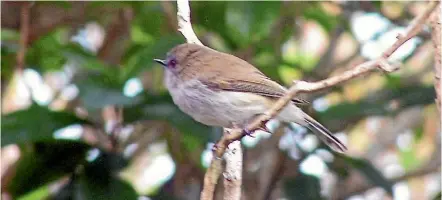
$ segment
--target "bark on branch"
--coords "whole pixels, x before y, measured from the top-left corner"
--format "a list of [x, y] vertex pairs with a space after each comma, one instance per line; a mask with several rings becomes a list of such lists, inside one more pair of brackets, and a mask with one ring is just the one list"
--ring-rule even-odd
[[197, 37], [193, 30], [190, 19], [190, 8], [189, 1], [187, 0], [178, 0], [177, 2], [177, 6], [178, 12], [177, 10], [178, 24], [178, 31], [180, 31], [183, 35], [188, 43], [192, 43], [202, 45], [204, 46], [201, 42]]
[[231, 143], [225, 155], [226, 164], [226, 168], [224, 174], [224, 193], [223, 200], [239, 200], [241, 197], [242, 174], [243, 164], [243, 155], [241, 147], [241, 143], [239, 140]]

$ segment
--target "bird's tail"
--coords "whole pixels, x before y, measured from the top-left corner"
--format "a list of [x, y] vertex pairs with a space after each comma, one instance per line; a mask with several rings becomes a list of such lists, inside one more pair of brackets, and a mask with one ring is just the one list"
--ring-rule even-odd
[[326, 144], [333, 150], [340, 153], [344, 153], [347, 149], [347, 147], [327, 129], [322, 125], [318, 122], [306, 114], [305, 115], [304, 120], [306, 124], [306, 127], [312, 131]]

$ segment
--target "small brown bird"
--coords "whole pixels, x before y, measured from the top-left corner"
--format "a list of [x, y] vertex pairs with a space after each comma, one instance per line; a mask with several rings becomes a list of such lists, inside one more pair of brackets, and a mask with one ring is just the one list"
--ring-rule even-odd
[[[164, 82], [170, 93], [174, 102], [181, 110], [189, 115], [199, 122], [211, 126], [216, 126], [230, 128], [240, 126], [244, 126], [256, 116], [265, 113], [273, 104], [278, 98], [284, 96], [287, 91], [287, 89], [273, 81], [253, 66], [245, 61], [232, 55], [216, 51], [207, 47], [195, 44], [180, 44], [169, 51], [166, 60], [153, 59], [165, 67], [165, 73]], [[319, 123], [300, 109], [296, 105], [308, 103], [300, 99], [294, 98], [291, 104], [288, 104], [276, 118], [285, 122], [293, 122], [308, 128], [312, 131], [324, 142], [334, 150], [341, 153], [347, 150], [346, 146], [339, 141], [332, 133]]]

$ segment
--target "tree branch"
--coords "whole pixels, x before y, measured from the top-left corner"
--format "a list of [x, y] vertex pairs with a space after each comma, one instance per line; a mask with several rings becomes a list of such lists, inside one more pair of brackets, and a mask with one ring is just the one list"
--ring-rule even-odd
[[204, 177], [204, 183], [200, 198], [202, 200], [212, 200], [214, 195], [216, 185], [218, 181], [218, 179], [222, 171], [222, 160], [220, 157], [216, 157], [212, 159], [210, 166], [207, 171]]
[[436, 105], [440, 112], [441, 106], [441, 87], [440, 83], [441, 73], [441, 50], [442, 52], [441, 45], [441, 19], [440, 17], [442, 8], [438, 8], [434, 13], [432, 17], [431, 23], [432, 29], [432, 39], [435, 51], [434, 59], [435, 59], [434, 67], [435, 77], [435, 84], [434, 82], [436, 93]]
[[127, 40], [130, 36], [130, 24], [133, 18], [134, 14], [131, 8], [122, 8], [118, 10], [117, 9], [115, 14], [115, 18], [108, 26], [106, 31], [105, 38], [102, 45], [98, 50], [97, 55], [100, 59], [107, 63], [115, 65], [119, 64], [122, 56], [127, 46], [126, 44]]
[[20, 26], [20, 35], [19, 46], [19, 50], [16, 57], [16, 68], [20, 74], [23, 71], [25, 63], [25, 58], [28, 40], [29, 38], [30, 15], [30, 8], [32, 5], [32, 3], [26, 2], [21, 5]]
[[189, 1], [187, 0], [178, 0], [177, 2], [177, 6], [178, 12], [177, 10], [178, 24], [178, 31], [180, 31], [183, 35], [188, 43], [192, 43], [202, 45], [204, 46], [201, 42], [197, 37], [193, 30], [190, 19], [190, 10]]
[[[38, 2], [33, 2], [33, 8], [29, 15], [32, 20], [29, 31], [29, 37], [27, 40], [27, 45], [28, 45], [39, 39], [42, 36], [48, 33], [58, 27], [62, 25], [70, 25], [79, 24], [83, 23], [86, 19], [86, 5], [90, 4], [87, 2], [69, 2], [70, 8], [65, 8], [52, 4], [46, 4]], [[29, 2], [1, 2], [1, 7], [3, 8], [1, 14], [1, 28], [19, 29], [21, 25], [20, 19], [21, 13], [20, 9], [22, 4], [25, 4]], [[103, 15], [102, 11], [95, 12]]]
[[231, 143], [225, 155], [226, 164], [226, 168], [224, 174], [224, 200], [240, 200], [241, 196], [242, 174], [243, 159], [243, 155], [241, 147], [241, 143], [239, 140]]

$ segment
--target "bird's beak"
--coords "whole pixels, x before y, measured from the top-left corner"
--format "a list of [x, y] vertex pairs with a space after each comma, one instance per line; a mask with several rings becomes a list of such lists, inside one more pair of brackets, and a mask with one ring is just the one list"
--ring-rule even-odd
[[166, 61], [165, 60], [157, 59], [153, 59], [154, 61], [164, 66], [166, 66]]

